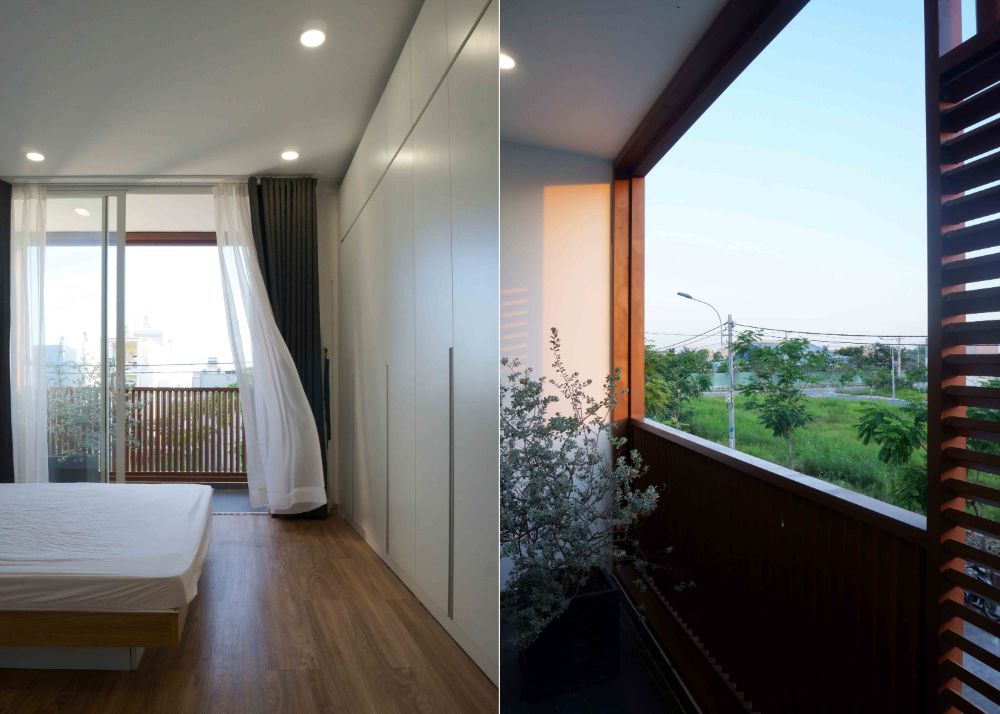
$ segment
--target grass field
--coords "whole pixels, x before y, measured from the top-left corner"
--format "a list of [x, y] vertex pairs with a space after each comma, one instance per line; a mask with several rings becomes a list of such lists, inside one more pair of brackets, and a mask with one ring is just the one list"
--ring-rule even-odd
[[[899, 468], [882, 463], [877, 457], [878, 447], [874, 445], [864, 446], [855, 432], [863, 402], [840, 399], [810, 398], [807, 405], [815, 421], [794, 433], [792, 438], [795, 470], [882, 500], [892, 502], [889, 484]], [[760, 424], [754, 412], [741, 408], [739, 395], [736, 401], [736, 445], [739, 450], [775, 463], [786, 464], [785, 443], [774, 436]], [[728, 419], [725, 400], [717, 397], [700, 397], [689, 402], [683, 418], [689, 432], [722, 444], [728, 443]]]

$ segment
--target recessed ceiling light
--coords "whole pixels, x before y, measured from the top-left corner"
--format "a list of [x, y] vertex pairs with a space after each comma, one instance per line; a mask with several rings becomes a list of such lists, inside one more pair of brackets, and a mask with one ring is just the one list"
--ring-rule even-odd
[[77, 215], [86, 217], [91, 215], [88, 209], [82, 207], [78, 207], [73, 210]]
[[298, 151], [294, 150], [286, 150], [281, 153], [281, 158], [286, 161], [293, 161], [298, 159], [300, 155]]
[[505, 53], [500, 52], [499, 57], [499, 68], [502, 70], [508, 70], [513, 69], [516, 65], [516, 63], [512, 57]]
[[301, 34], [300, 39], [301, 44], [309, 48], [315, 48], [324, 44], [326, 37], [325, 33], [319, 29], [308, 29]]
[[25, 154], [26, 158], [31, 161], [36, 162], [40, 162], [45, 159], [44, 155], [38, 152], [30, 151]]

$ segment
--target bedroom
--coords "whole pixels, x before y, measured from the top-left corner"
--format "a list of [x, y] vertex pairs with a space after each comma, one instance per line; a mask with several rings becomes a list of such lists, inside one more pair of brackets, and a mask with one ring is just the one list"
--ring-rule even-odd
[[[0, 374], [0, 501], [0, 711], [408, 711], [419, 707], [466, 712], [496, 710], [498, 673], [496, 384], [498, 4], [475, 0], [384, 0], [331, 4], [318, 1], [215, 3], [57, 2], [0, 5], [0, 47], [18, 66], [0, 76], [0, 234], [11, 242], [0, 270], [0, 312], [12, 337]], [[377, 252], [385, 240], [409, 244], [410, 262], [390, 259], [407, 251]], [[374, 265], [380, 280], [360, 282], [354, 276]], [[381, 216], [404, 216], [409, 205], [410, 223], [392, 225]]]

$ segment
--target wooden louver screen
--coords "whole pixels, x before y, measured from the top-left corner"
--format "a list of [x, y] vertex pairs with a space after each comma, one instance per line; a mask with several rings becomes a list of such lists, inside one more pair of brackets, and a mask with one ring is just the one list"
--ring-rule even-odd
[[[929, 693], [943, 709], [965, 712], [991, 711], [1000, 706], [1000, 653], [991, 642], [1000, 635], [1000, 623], [988, 616], [989, 600], [1000, 604], [1000, 542], [1000, 457], [971, 442], [1000, 444], [1000, 421], [970, 417], [969, 407], [994, 410], [1000, 419], [1000, 388], [990, 386], [989, 379], [1000, 378], [1000, 320], [994, 318], [1000, 305], [1000, 216], [1000, 168], [1000, 140], [1000, 26], [993, 24], [939, 57], [938, 42], [956, 28], [934, 27], [935, 18], [929, 15], [928, 87], [929, 343], [928, 437], [929, 633]], [[943, 24], [949, 20], [947, 11], [936, 18]]]

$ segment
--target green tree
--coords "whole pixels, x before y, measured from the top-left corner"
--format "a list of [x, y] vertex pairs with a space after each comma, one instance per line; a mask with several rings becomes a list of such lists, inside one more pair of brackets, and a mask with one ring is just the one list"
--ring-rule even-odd
[[[892, 357], [891, 346], [881, 343], [876, 343], [872, 345], [843, 347], [836, 350], [836, 354], [847, 358], [846, 363], [841, 366], [842, 377], [841, 384], [847, 384], [859, 378], [866, 385], [875, 391], [884, 391], [890, 388], [892, 378], [890, 368]], [[850, 374], [850, 378], [844, 380], [843, 373]]]
[[649, 342], [645, 347], [645, 397], [647, 414], [653, 419], [682, 429], [685, 406], [691, 400], [712, 387], [712, 367], [707, 350], [688, 350], [658, 349]]
[[911, 403], [901, 407], [894, 407], [876, 403], [868, 403], [863, 406], [856, 431], [864, 444], [874, 443], [879, 446], [878, 458], [884, 463], [902, 467], [890, 485], [890, 494], [897, 505], [914, 510], [924, 511], [926, 506], [927, 442], [927, 408], [925, 403]]
[[783, 439], [786, 446], [788, 467], [793, 467], [794, 461], [792, 436], [795, 431], [813, 420], [806, 406], [806, 398], [800, 385], [813, 380], [816, 361], [809, 349], [809, 341], [799, 338], [786, 340], [775, 345], [760, 344], [761, 332], [751, 330], [740, 333], [734, 348], [746, 356], [747, 368], [750, 372], [750, 382], [739, 391], [746, 396], [746, 405], [755, 411], [760, 422], [773, 433], [775, 437]]

